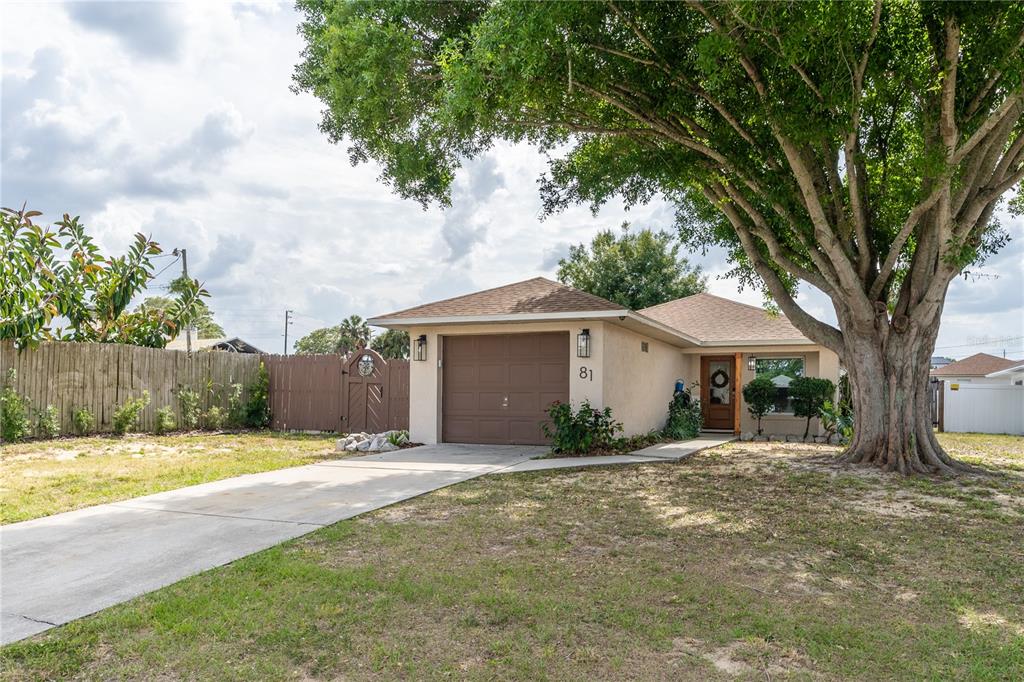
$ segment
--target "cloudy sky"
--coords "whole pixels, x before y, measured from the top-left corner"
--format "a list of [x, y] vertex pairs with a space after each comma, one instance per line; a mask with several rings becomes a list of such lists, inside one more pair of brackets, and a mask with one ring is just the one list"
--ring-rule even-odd
[[[598, 230], [631, 221], [634, 225], [669, 228], [673, 210], [660, 201], [628, 211], [612, 203], [595, 218], [582, 206], [542, 222], [536, 182], [545, 161], [532, 147], [501, 147], [468, 165], [459, 176], [450, 210], [428, 209], [394, 197], [378, 179], [379, 170], [372, 165], [350, 166], [344, 147], [331, 145], [318, 131], [320, 104], [310, 96], [290, 93], [291, 72], [300, 52], [296, 14], [289, 4], [210, 2], [188, 4], [97, 2], [2, 4], [2, 204], [10, 207], [26, 202], [52, 220], [64, 212], [81, 215], [106, 250], [121, 252], [134, 232], [150, 233], [165, 249], [188, 248], [190, 272], [212, 291], [211, 307], [229, 335], [238, 335], [266, 350], [281, 351], [284, 310], [296, 311], [289, 340], [351, 314], [370, 316], [431, 300], [541, 275], [551, 277], [570, 244], [589, 240]], [[952, 285], [936, 352], [959, 358], [978, 351], [1024, 356], [1024, 222], [1003, 216], [1014, 241], [973, 278]], [[730, 268], [717, 251], [691, 256], [708, 271], [710, 292], [758, 304], [761, 296], [719, 276]], [[821, 319], [834, 320], [827, 298], [807, 291], [800, 300]], [[176, 273], [176, 263], [153, 283], [164, 286]]]

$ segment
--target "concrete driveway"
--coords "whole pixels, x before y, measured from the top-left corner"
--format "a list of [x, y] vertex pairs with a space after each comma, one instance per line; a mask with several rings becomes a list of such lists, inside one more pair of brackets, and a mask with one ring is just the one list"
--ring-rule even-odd
[[548, 451], [547, 447], [462, 445], [444, 444], [321, 463], [233, 478], [5, 526], [0, 531], [0, 643], [6, 644], [78, 618], [335, 522], [485, 474], [499, 472]]

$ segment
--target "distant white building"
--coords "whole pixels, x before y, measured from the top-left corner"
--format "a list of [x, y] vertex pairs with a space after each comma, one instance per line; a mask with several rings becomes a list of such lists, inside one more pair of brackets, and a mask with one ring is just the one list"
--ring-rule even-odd
[[1002, 375], [1003, 371], [1024, 366], [1024, 362], [1000, 357], [984, 353], [979, 353], [963, 359], [932, 370], [930, 376], [948, 383], [997, 384], [1014, 383], [1011, 379], [1012, 374]]
[[1024, 385], [1024, 361], [1020, 361], [1014, 366], [988, 374], [985, 378], [1007, 381], [1014, 385], [1020, 386]]

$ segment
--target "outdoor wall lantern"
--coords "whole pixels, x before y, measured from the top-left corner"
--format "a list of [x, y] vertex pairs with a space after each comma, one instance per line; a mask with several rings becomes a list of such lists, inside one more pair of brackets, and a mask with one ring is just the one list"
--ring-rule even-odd
[[752, 372], [756, 371], [756, 364], [757, 358], [753, 355], [749, 355], [747, 363], [747, 369]]
[[414, 342], [413, 355], [413, 359], [417, 361], [425, 361], [427, 354], [427, 337], [425, 334], [421, 334]]
[[580, 358], [589, 358], [591, 355], [591, 338], [589, 329], [582, 329], [580, 334], [577, 337], [577, 356]]

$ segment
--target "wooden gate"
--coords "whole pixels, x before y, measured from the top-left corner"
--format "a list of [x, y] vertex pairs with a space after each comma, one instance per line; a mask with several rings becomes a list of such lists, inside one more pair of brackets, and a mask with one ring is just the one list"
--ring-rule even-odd
[[270, 378], [270, 396], [273, 428], [281, 430], [348, 432], [366, 431], [377, 432], [394, 429], [407, 429], [409, 421], [409, 362], [405, 360], [386, 360], [372, 349], [363, 349], [348, 356], [324, 355], [263, 356]]

